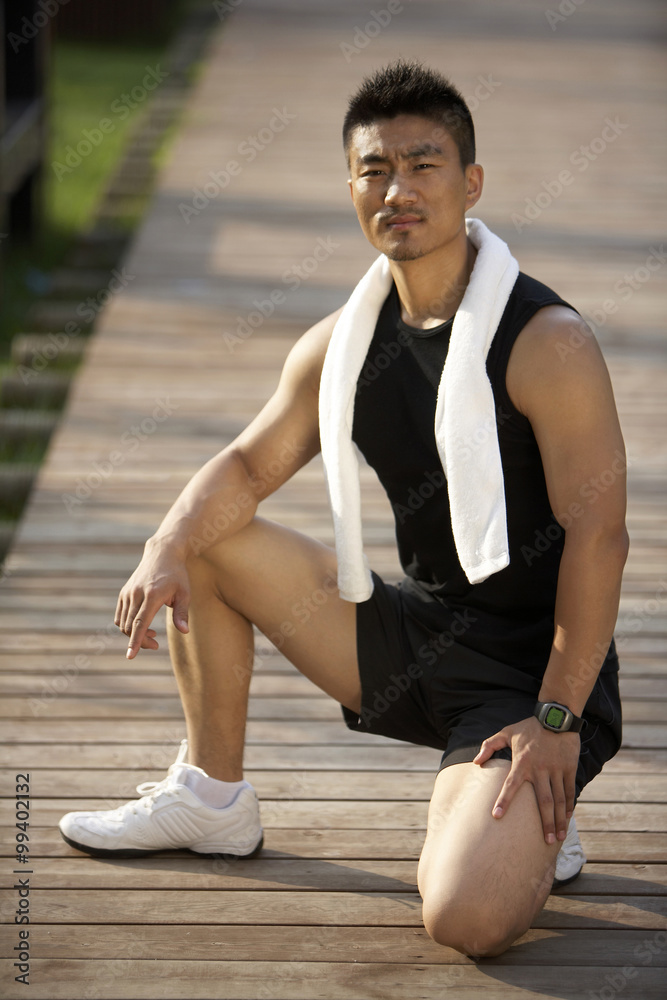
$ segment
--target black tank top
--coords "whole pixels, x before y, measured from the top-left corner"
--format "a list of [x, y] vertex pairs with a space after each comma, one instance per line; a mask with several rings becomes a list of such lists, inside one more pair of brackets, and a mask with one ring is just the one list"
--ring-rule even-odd
[[[545, 285], [520, 272], [489, 351], [486, 367], [496, 403], [496, 422], [504, 479], [510, 564], [480, 584], [470, 585], [458, 559], [452, 531], [447, 486], [435, 442], [434, 419], [438, 386], [448, 350], [452, 320], [426, 331], [410, 327], [401, 320], [398, 294], [394, 286], [383, 307], [357, 386], [352, 437], [386, 489], [394, 514], [399, 557], [406, 577], [401, 585], [406, 611], [437, 632], [454, 620], [465, 621], [455, 632], [462, 643], [502, 662], [543, 671], [553, 640], [555, 596], [564, 535], [550, 507], [540, 453], [530, 422], [513, 405], [506, 388], [506, 371], [511, 348], [524, 326], [539, 309], [552, 304], [569, 305]], [[479, 441], [468, 441], [460, 460], [475, 463]], [[494, 428], [480, 428], [480, 437]]]

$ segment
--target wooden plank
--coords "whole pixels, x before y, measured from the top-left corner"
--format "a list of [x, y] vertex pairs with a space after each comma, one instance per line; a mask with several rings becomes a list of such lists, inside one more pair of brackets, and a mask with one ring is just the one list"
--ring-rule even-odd
[[[126, 720], [184, 719], [183, 712], [179, 697], [156, 697], [110, 696], [103, 699], [70, 697], [48, 691], [31, 698], [23, 698], [19, 696], [7, 696], [3, 699], [0, 717], [13, 720], [58, 719], [67, 720], [74, 724], [80, 719], [93, 720], [121, 719]], [[298, 721], [315, 720], [340, 724], [341, 716], [340, 706], [330, 698], [316, 693], [310, 697], [253, 698], [249, 705], [248, 719], [279, 721], [283, 719]], [[659, 704], [646, 703], [647, 707], [641, 711], [641, 715], [654, 715], [656, 719], [660, 719]]]
[[[68, 742], [68, 737], [73, 742], [107, 742], [173, 741], [173, 734], [177, 720], [160, 720], [150, 719], [132, 720], [119, 717], [113, 719], [97, 720], [93, 722], [78, 720], [75, 728], [66, 720], [40, 719], [38, 726], [26, 727], [20, 720], [9, 720], [3, 726], [6, 743], [16, 740], [28, 741], [28, 737], [33, 737], [36, 742]], [[308, 743], [325, 745], [357, 745], [366, 743], [387, 744], [391, 741], [388, 737], [370, 736], [348, 730], [341, 718], [341, 722], [301, 722], [284, 720], [279, 722], [249, 722], [247, 730], [247, 743]], [[667, 725], [665, 728], [665, 744], [667, 744]], [[660, 727], [649, 727], [653, 730]]]
[[[392, 800], [360, 801], [341, 801], [282, 799], [272, 800], [264, 799], [260, 806], [263, 824], [268, 827], [279, 827], [287, 829], [349, 829], [366, 830], [395, 829], [426, 829], [427, 802], [405, 802]], [[581, 802], [577, 807], [577, 825], [579, 830], [607, 831], [607, 830], [663, 833], [667, 831], [667, 805], [663, 804]], [[119, 788], [120, 795], [108, 798], [60, 799], [48, 798], [40, 795], [32, 800], [31, 822], [34, 826], [55, 824], [64, 812], [85, 809], [113, 809], [128, 799]]]
[[[79, 669], [74, 684], [70, 684], [66, 691], [78, 698], [100, 699], [110, 696], [156, 698], [177, 695], [177, 685], [169, 662], [165, 656], [160, 674], [154, 670], [149, 673], [123, 670], [114, 662], [108, 663], [106, 672], [98, 671], [92, 677], [89, 668]], [[270, 670], [265, 658], [258, 658], [258, 663], [251, 681], [251, 697], [313, 697], [318, 693], [329, 701], [308, 678], [298, 672], [294, 666], [283, 660], [284, 669], [277, 669], [278, 663], [272, 664]], [[0, 668], [0, 695], [7, 696], [40, 697], [46, 689], [49, 694], [59, 694], [58, 683], [63, 676], [62, 664], [53, 664], [53, 657], [46, 661], [50, 670], [26, 670], [27, 665], [13, 657], [10, 662], [13, 669], [4, 671]], [[650, 676], [622, 676], [620, 685], [622, 697], [625, 704], [632, 700], [653, 702], [667, 699], [667, 663], [662, 667], [666, 675]], [[147, 657], [139, 661], [140, 669], [147, 661]]]
[[[180, 719], [184, 717], [179, 697], [143, 697], [116, 695], [103, 698], [79, 697], [75, 679], [70, 685], [63, 677], [59, 685], [64, 687], [64, 694], [59, 694], [55, 687], [45, 687], [31, 698], [8, 694], [3, 698], [0, 717], [15, 720], [49, 716], [52, 720], [63, 719], [74, 721], [81, 719], [94, 720], [119, 719], [129, 720]], [[255, 720], [303, 720], [340, 721], [341, 711], [338, 703], [313, 689], [311, 696], [269, 698], [252, 697], [249, 704], [248, 717]], [[653, 725], [658, 727], [667, 713], [667, 704], [659, 699], [649, 701], [636, 699], [624, 702], [623, 713], [625, 730], [630, 724]], [[664, 730], [667, 743], [667, 725]]]
[[[424, 840], [424, 830], [376, 830], [371, 837], [354, 830], [315, 830], [308, 828], [301, 830], [271, 828], [265, 831], [265, 843], [262, 858], [308, 858], [414, 860], [418, 859]], [[625, 862], [640, 863], [665, 862], [665, 833], [649, 833], [602, 831], [581, 831], [582, 844], [589, 862], [617, 864]], [[30, 826], [31, 857], [61, 857], [76, 858], [82, 856], [64, 843], [55, 821], [44, 827]], [[0, 855], [13, 856], [15, 827], [0, 825], [1, 842]], [[182, 856], [182, 851], [169, 856]]]
[[[370, 742], [364, 746], [322, 746], [271, 744], [246, 747], [245, 760], [248, 769], [261, 768], [278, 770], [341, 769], [348, 771], [406, 769], [414, 772], [426, 771], [434, 775], [440, 763], [442, 754], [438, 750], [394, 742], [381, 744]], [[128, 764], [143, 768], [152, 767], [164, 772], [175, 759], [178, 751], [178, 742], [185, 734], [181, 726], [163, 742], [148, 742], [144, 744], [111, 744], [99, 743], [75, 744], [23, 743], [0, 746], [0, 761], [15, 770], [50, 764], [56, 767], [82, 769], [93, 766], [122, 767]], [[659, 765], [646, 762], [646, 769], [658, 769]], [[661, 769], [667, 769], [667, 758]]]
[[[434, 775], [440, 763], [442, 754], [434, 749], [395, 742], [379, 745], [370, 743], [363, 748], [338, 746], [329, 748], [314, 746], [251, 745], [246, 752], [246, 766], [248, 770], [291, 770], [387, 771], [405, 770], [414, 773], [424, 771]], [[71, 769], [77, 772], [89, 769], [111, 769], [158, 770], [161, 777], [177, 756], [180, 732], [172, 742], [136, 744], [97, 743], [77, 744], [22, 743], [0, 746], [0, 766], [15, 768], [48, 768]], [[605, 766], [604, 772], [583, 793], [588, 796], [602, 782], [607, 785], [607, 778], [629, 774], [667, 774], [667, 750], [622, 749]]]
[[[113, 664], [109, 664], [109, 672], [96, 674], [93, 678], [81, 670], [76, 679], [76, 697], [81, 698], [105, 698], [111, 695], [127, 697], [144, 697], [157, 698], [177, 695], [177, 683], [167, 663], [163, 672], [159, 675], [113, 670]], [[313, 697], [318, 694], [330, 702], [326, 695], [322, 695], [310, 680], [290, 666], [290, 671], [272, 672], [257, 669], [251, 681], [251, 697]], [[50, 691], [54, 679], [63, 675], [55, 668], [49, 673], [0, 673], [0, 692], [4, 695], [20, 695], [38, 698], [42, 692], [42, 685], [47, 685]]]
[[[539, 988], [533, 989], [534, 970], [520, 968], [493, 972], [494, 966], [456, 965], [443, 966], [416, 964], [267, 962], [178, 961], [94, 960], [86, 962], [64, 959], [38, 959], [34, 961], [34, 978], [31, 982], [31, 995], [39, 1000], [89, 1000], [91, 994], [103, 1000], [181, 1000], [185, 996], [192, 1000], [300, 1000], [358, 1000], [400, 1000], [418, 996], [423, 1000], [442, 1000], [443, 992], [453, 988], [462, 1000], [488, 1000], [490, 976], [496, 1000], [521, 997], [527, 1000], [542, 1000], [545, 996], [557, 996], [565, 1000], [575, 1000], [607, 985], [602, 970], [574, 966], [566, 984], [560, 966], [544, 966], [540, 971]], [[664, 974], [658, 969], [637, 969], [631, 985], [641, 991], [642, 1000], [663, 1000]], [[4, 973], [11, 972], [10, 964], [6, 961], [2, 963]]]
[[[322, 925], [420, 926], [421, 921], [421, 900], [416, 892], [306, 892], [299, 890], [253, 891], [223, 890], [149, 889], [135, 890], [115, 889], [113, 893], [98, 889], [35, 889], [31, 891], [31, 913], [36, 914], [34, 923], [98, 923], [102, 924], [179, 923], [186, 912], [190, 923]], [[551, 895], [532, 926], [551, 928], [585, 926], [598, 928], [620, 926], [660, 930], [667, 929], [667, 918], [662, 897], [609, 895], [579, 896]], [[15, 891], [2, 889], [0, 893], [1, 912], [15, 905]]]
[[[41, 889], [200, 889], [264, 891], [271, 890], [283, 891], [292, 887], [300, 891], [389, 892], [417, 892], [417, 868], [414, 861], [364, 861], [284, 859], [262, 857], [233, 862], [201, 857], [186, 852], [169, 858], [167, 864], [163, 856], [124, 860], [94, 860], [80, 855], [54, 859], [41, 859], [38, 868], [38, 882]], [[663, 865], [588, 865], [575, 884], [559, 889], [559, 895], [606, 895], [629, 896], [639, 895], [667, 897], [667, 866]], [[17, 878], [11, 871], [0, 874], [0, 888], [12, 888]]]
[[[284, 798], [318, 800], [363, 800], [430, 801], [435, 775], [429, 771], [418, 773], [399, 771], [356, 771], [353, 788], [347, 771], [320, 771], [316, 770], [282, 771], [246, 769], [245, 777], [255, 787], [260, 799]], [[148, 770], [122, 769], [111, 759], [107, 769], [68, 770], [58, 775], [60, 797], [103, 797], [125, 795], [136, 798], [135, 788], [139, 783], [162, 780], [165, 768]], [[584, 789], [579, 802], [602, 802], [631, 807], [635, 803], [667, 803], [667, 782], [664, 775], [635, 773], [609, 773], [605, 771]], [[50, 786], [54, 778], [53, 770], [30, 767], [32, 787], [37, 795]], [[0, 774], [0, 788], [9, 788], [15, 775], [8, 771]]]
[[[66, 720], [40, 719], [39, 726], [27, 727], [19, 720], [8, 720], [3, 726], [6, 743], [34, 741], [40, 743], [49, 742], [101, 742], [109, 743], [170, 741], [174, 739], [173, 731], [176, 720], [163, 720], [147, 719], [131, 720], [120, 718], [91, 721], [77, 720], [76, 729]], [[276, 722], [250, 720], [247, 731], [247, 743], [299, 743], [337, 745], [389, 744], [390, 738], [381, 736], [370, 736], [347, 729], [341, 718], [341, 722], [302, 722], [287, 720]], [[667, 724], [631, 724], [624, 725], [624, 746], [663, 749], [667, 748]]]
[[[109, 671], [91, 676], [88, 670], [79, 670], [74, 681], [63, 689], [79, 698], [101, 699], [110, 696], [157, 698], [177, 695], [177, 683], [166, 661], [162, 673], [131, 673], [113, 669], [113, 664], [109, 663]], [[0, 693], [4, 696], [19, 696], [31, 698], [59, 695], [65, 679], [62, 671], [53, 664], [49, 673], [42, 671], [0, 671]], [[256, 670], [251, 682], [251, 697], [314, 697], [319, 691], [313, 683], [290, 666], [289, 670], [281, 671]], [[621, 682], [621, 695], [626, 706], [631, 699], [656, 701], [667, 698], [667, 675], [653, 677], [624, 677]], [[17, 666], [15, 659], [12, 666]]]
[[[62, 667], [70, 665], [78, 670], [78, 677], [83, 680], [92, 674], [91, 682], [94, 687], [99, 675], [112, 675], [117, 673], [121, 679], [127, 675], [127, 661], [120, 651], [107, 648], [100, 649], [96, 635], [85, 637], [96, 645], [94, 649], [81, 640], [77, 633], [74, 637], [49, 634], [47, 645], [53, 644], [50, 653], [17, 650], [10, 653], [0, 652], [0, 669], [3, 673], [14, 671], [19, 668], [22, 675], [33, 672], [42, 673], [47, 669], [50, 675], [61, 675]], [[296, 669], [265, 641], [264, 646], [259, 642], [254, 671], [255, 675], [267, 673], [301, 677]], [[167, 650], [163, 648], [141, 656], [133, 662], [133, 676], [161, 673], [172, 678], [172, 670]], [[77, 655], [87, 656], [87, 662], [76, 661]], [[651, 661], [646, 661], [649, 665], [642, 669], [649, 669]]]
[[[30, 927], [31, 946], [38, 958], [89, 959], [93, 953], [96, 960], [125, 958], [167, 960], [186, 946], [189, 961], [210, 961], [213, 951], [217, 961], [282, 961], [287, 954], [291, 961], [319, 961], [325, 954], [330, 962], [362, 961], [448, 965], [469, 965], [474, 960], [432, 941], [423, 927], [381, 927], [302, 926], [296, 935], [292, 926], [266, 925], [259, 927], [200, 925], [194, 930], [188, 925], [143, 925], [140, 936], [135, 925], [78, 925], [74, 934], [71, 925], [36, 925]], [[664, 946], [664, 932], [652, 933], [637, 929], [594, 929], [579, 928], [558, 930], [532, 929], [513, 946], [507, 956], [485, 961], [484, 967], [499, 965], [606, 967], [614, 968], [640, 964], [663, 969], [667, 964], [667, 950]], [[0, 949], [7, 954], [15, 943], [15, 927], [0, 927]]]

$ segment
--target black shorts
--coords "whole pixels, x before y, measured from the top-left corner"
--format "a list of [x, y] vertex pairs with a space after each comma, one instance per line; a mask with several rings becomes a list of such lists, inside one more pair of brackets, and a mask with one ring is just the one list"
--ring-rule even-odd
[[[416, 618], [412, 604], [409, 608], [400, 586], [386, 584], [374, 573], [374, 592], [369, 600], [357, 605], [357, 648], [362, 690], [361, 715], [343, 707], [343, 716], [350, 729], [444, 750], [440, 767], [473, 760], [484, 740], [505, 727], [533, 715], [542, 677], [498, 661], [457, 641], [455, 627], [438, 634]], [[581, 734], [581, 752], [576, 778], [576, 795], [602, 768], [603, 764], [617, 753], [621, 742], [621, 708], [618, 684], [618, 661], [613, 641], [583, 714], [586, 724]], [[495, 752], [494, 757], [511, 760], [510, 748]]]

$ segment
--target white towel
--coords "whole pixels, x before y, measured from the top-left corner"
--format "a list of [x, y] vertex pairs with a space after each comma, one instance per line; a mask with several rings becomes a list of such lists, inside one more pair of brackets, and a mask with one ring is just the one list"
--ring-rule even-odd
[[[468, 237], [478, 252], [471, 278], [453, 322], [446, 362], [441, 376], [435, 414], [435, 436], [442, 467], [447, 480], [453, 533], [459, 560], [471, 584], [479, 583], [509, 564], [504, 485], [497, 431], [495, 401], [484, 362], [518, 274], [518, 265], [506, 245], [476, 218], [465, 221]], [[369, 599], [374, 585], [363, 550], [358, 456], [351, 438], [356, 388], [382, 306], [393, 284], [388, 259], [383, 255], [376, 260], [350, 296], [333, 331], [322, 372], [319, 406], [321, 446], [333, 518], [338, 567], [338, 586], [342, 598], [358, 603]], [[473, 443], [473, 458], [465, 462], [460, 457]]]

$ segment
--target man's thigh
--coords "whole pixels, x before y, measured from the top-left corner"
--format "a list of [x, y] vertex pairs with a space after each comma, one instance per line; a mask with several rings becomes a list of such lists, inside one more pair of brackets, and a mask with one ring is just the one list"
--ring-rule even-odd
[[491, 811], [510, 767], [509, 761], [491, 760], [481, 767], [470, 763], [455, 764], [445, 768], [438, 774], [429, 810], [428, 829], [419, 867], [419, 885], [424, 903], [424, 922], [435, 940], [471, 955], [497, 953], [527, 929], [535, 915], [542, 908], [551, 888], [559, 844], [549, 846], [545, 844], [539, 811], [532, 785], [524, 783], [502, 819], [493, 819]]
[[337, 584], [337, 559], [333, 549], [296, 531], [256, 516], [241, 532], [203, 554], [204, 562], [213, 569], [218, 592], [223, 601], [259, 628], [301, 672], [340, 703], [356, 711], [360, 708], [361, 693], [356, 644], [356, 604], [340, 599]]

